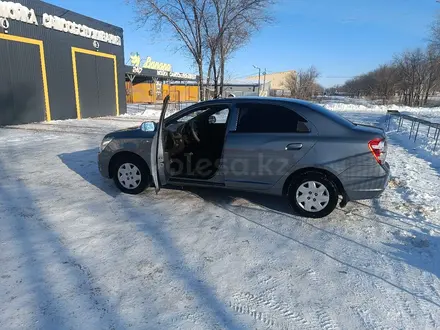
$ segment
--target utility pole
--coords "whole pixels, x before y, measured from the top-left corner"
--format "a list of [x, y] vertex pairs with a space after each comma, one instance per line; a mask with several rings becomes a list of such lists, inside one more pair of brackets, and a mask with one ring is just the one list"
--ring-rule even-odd
[[261, 78], [261, 68], [258, 67], [254, 65], [252, 66], [256, 69], [258, 69], [258, 96], [260, 96], [260, 92]]
[[263, 74], [264, 78], [263, 87], [263, 91], [265, 91], [266, 77], [267, 71], [265, 67]]

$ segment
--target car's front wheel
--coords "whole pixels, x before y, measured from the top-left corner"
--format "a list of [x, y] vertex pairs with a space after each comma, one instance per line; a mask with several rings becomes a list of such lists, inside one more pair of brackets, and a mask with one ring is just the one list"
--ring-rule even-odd
[[151, 176], [148, 167], [143, 160], [133, 156], [134, 157], [126, 157], [118, 159], [113, 168], [113, 178], [118, 188], [123, 192], [129, 194], [138, 194], [144, 191], [151, 183]]
[[312, 218], [321, 218], [327, 216], [336, 208], [338, 200], [338, 191], [335, 183], [323, 174], [316, 172], [310, 172], [302, 175], [291, 183], [288, 192], [288, 196], [290, 204], [296, 213], [302, 216]]

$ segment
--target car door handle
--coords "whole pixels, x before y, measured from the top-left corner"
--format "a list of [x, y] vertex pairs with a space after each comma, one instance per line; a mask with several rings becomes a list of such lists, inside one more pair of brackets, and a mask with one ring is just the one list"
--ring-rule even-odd
[[286, 146], [285, 150], [298, 150], [302, 149], [303, 145], [302, 143], [291, 143]]

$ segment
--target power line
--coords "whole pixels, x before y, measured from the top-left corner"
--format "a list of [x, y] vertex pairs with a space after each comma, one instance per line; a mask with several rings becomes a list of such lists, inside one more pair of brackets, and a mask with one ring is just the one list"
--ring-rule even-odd
[[258, 72], [254, 72], [256, 73], [251, 73], [241, 76], [232, 76], [233, 79], [236, 79], [247, 78], [251, 76], [258, 76]]

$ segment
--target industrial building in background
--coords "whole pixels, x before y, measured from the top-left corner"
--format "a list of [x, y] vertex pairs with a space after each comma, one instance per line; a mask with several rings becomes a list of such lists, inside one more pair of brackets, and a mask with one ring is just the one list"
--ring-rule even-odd
[[5, 125], [65, 119], [117, 115], [126, 111], [124, 80], [125, 67], [124, 62], [123, 29], [38, 0], [22, 0], [19, 2], [0, 2], [0, 125]]
[[[260, 75], [252, 76], [241, 79], [236, 79], [229, 81], [224, 84], [223, 93], [222, 97], [226, 97], [230, 94], [237, 96], [261, 96], [265, 97], [269, 96], [278, 97], [290, 97], [291, 93], [286, 84], [286, 80], [289, 75], [297, 75], [295, 70], [272, 73], [267, 74], [265, 69], [264, 71], [259, 70]], [[209, 90], [213, 92], [213, 86], [209, 86]]]
[[260, 90], [259, 95], [262, 96], [287, 97], [291, 97], [291, 92], [287, 87], [285, 83], [288, 76], [293, 74], [296, 75], [296, 71], [292, 70], [288, 71], [269, 73], [264, 74], [265, 70], [264, 70], [263, 74], [248, 77], [244, 79], [248, 81], [254, 83], [260, 81]]

